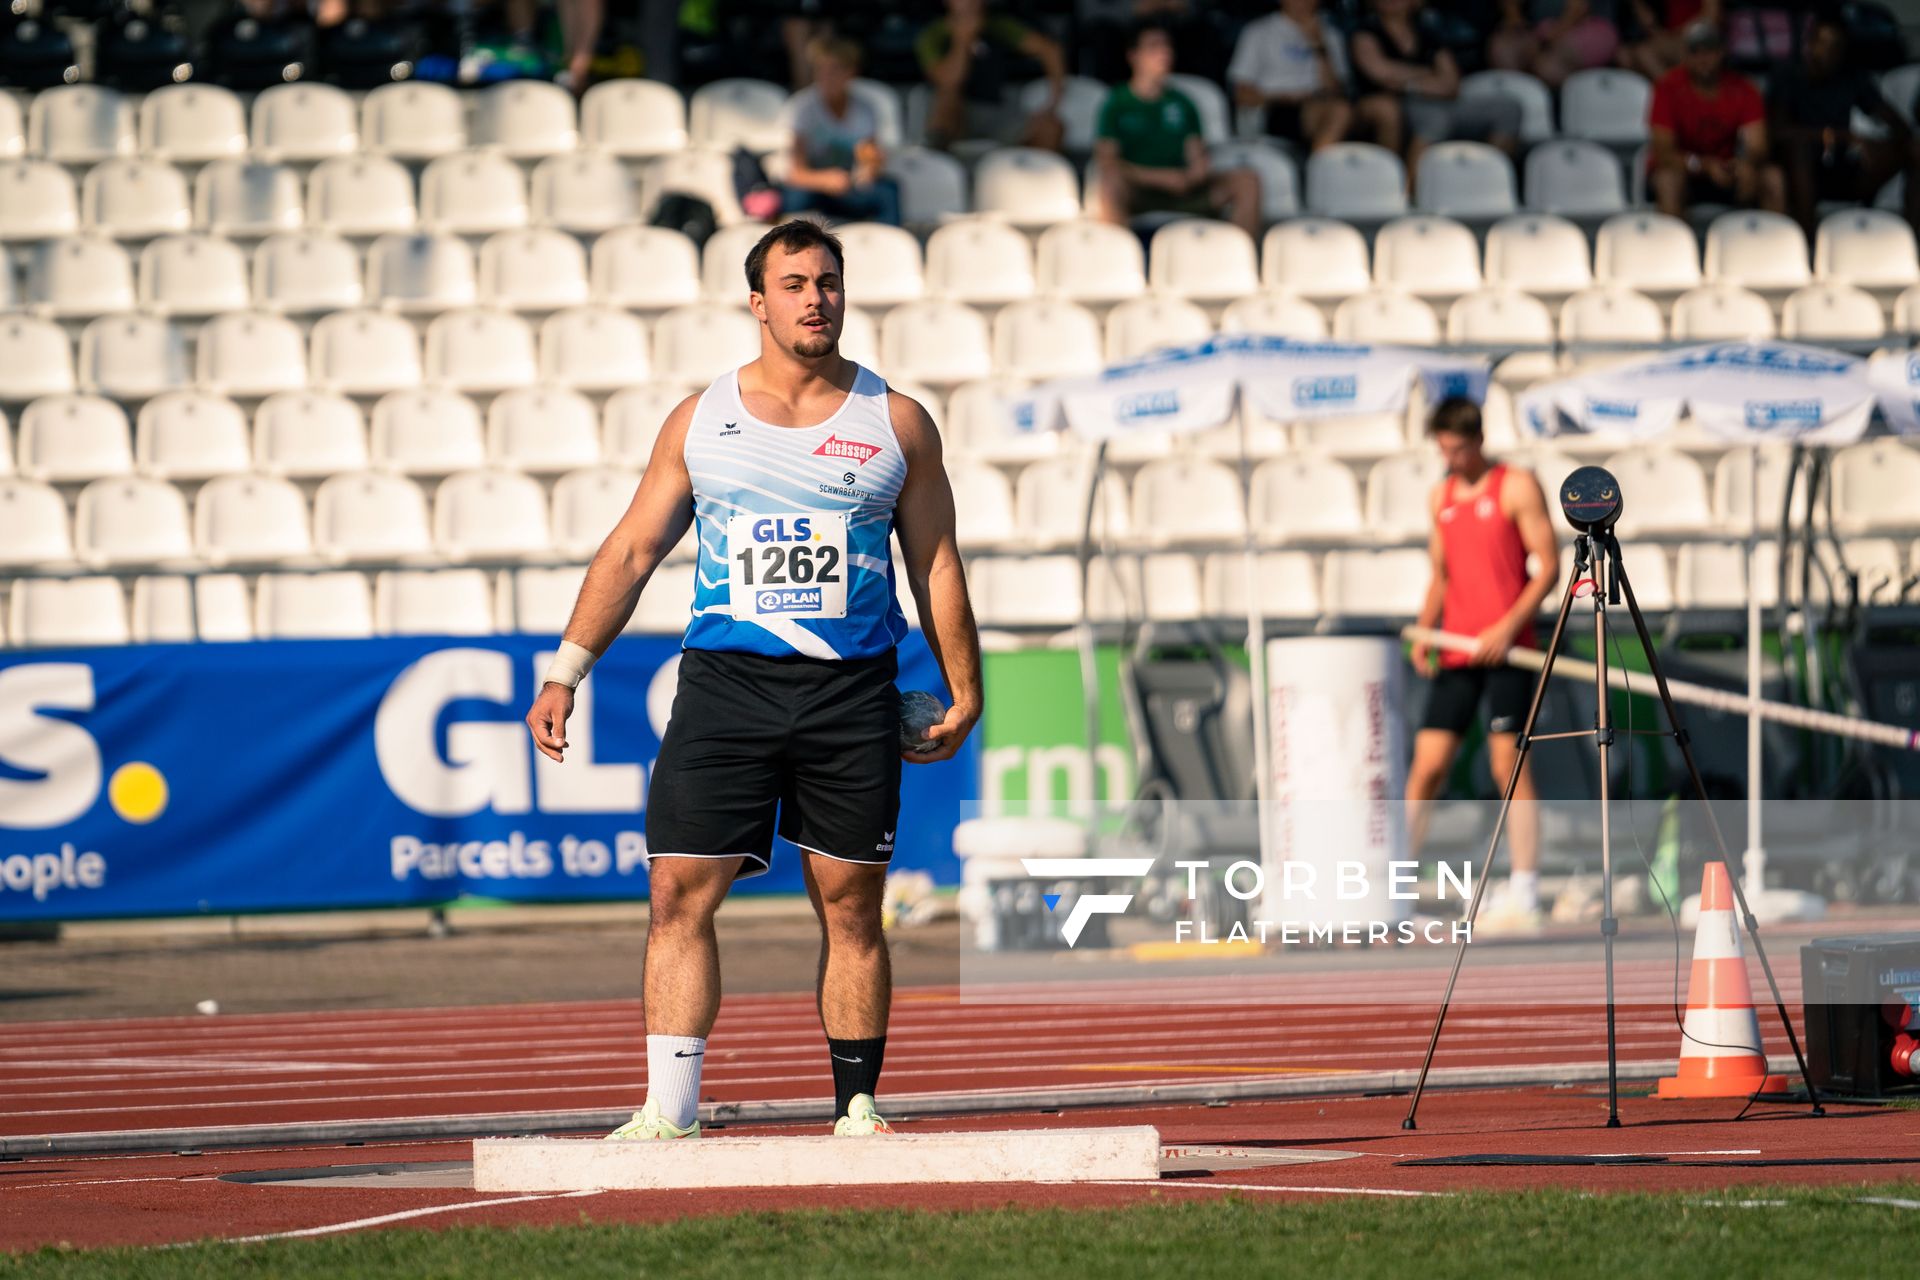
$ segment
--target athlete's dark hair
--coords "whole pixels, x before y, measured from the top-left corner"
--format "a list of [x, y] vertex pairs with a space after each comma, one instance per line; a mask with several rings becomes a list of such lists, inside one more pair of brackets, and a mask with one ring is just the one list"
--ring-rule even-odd
[[757, 241], [745, 259], [745, 274], [751, 290], [764, 293], [764, 277], [767, 260], [774, 246], [793, 253], [816, 247], [823, 247], [831, 253], [840, 269], [844, 274], [844, 254], [839, 239], [817, 223], [806, 219], [792, 219], [773, 227]]
[[1452, 396], [1440, 401], [1430, 417], [1429, 434], [1439, 434], [1443, 433], [1474, 437], [1481, 437], [1483, 430], [1480, 406], [1471, 400], [1461, 396]]
[[1129, 25], [1126, 49], [1130, 52], [1138, 48], [1149, 35], [1156, 33], [1165, 38], [1169, 45], [1175, 45], [1173, 29], [1165, 19], [1150, 16], [1134, 21]]

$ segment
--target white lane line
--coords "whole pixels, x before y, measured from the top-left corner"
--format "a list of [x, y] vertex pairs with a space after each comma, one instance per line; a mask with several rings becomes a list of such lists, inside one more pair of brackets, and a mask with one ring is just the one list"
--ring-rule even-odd
[[1737, 1156], [1762, 1155], [1761, 1149], [1712, 1149], [1710, 1150], [1610, 1152], [1579, 1153], [1581, 1158], [1673, 1157], [1678, 1156]]
[[1056, 1185], [1097, 1185], [1160, 1189], [1180, 1188], [1184, 1189], [1235, 1190], [1282, 1193], [1339, 1195], [1362, 1195], [1388, 1197], [1421, 1197], [1446, 1196], [1452, 1193], [1408, 1189], [1313, 1186], [1289, 1186], [1265, 1184], [1222, 1183], [1204, 1179], [1181, 1178], [1156, 1181], [1126, 1180], [1092, 1180]]
[[1889, 1197], [1860, 1197], [1856, 1203], [1877, 1205], [1912, 1210], [1920, 1210], [1920, 1200]]
[[[222, 1243], [241, 1244], [326, 1235], [356, 1230], [435, 1215], [489, 1207], [561, 1198], [573, 1198], [603, 1194], [598, 1189], [491, 1199], [421, 1208], [315, 1227], [287, 1231], [224, 1239]], [[187, 1247], [184, 1243], [166, 1247]]]

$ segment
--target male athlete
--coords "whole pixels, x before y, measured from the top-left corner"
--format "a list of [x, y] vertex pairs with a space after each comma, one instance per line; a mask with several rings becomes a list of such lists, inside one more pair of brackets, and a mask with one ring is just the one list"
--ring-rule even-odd
[[561, 760], [576, 685], [624, 626], [652, 572], [693, 523], [698, 533], [698, 581], [671, 718], [650, 783], [647, 810], [651, 910], [644, 973], [649, 1091], [643, 1109], [611, 1138], [657, 1139], [695, 1137], [700, 1067], [722, 994], [713, 916], [735, 879], [768, 871], [776, 829], [800, 847], [805, 883], [823, 931], [817, 1002], [831, 1053], [839, 1136], [891, 1133], [874, 1108], [892, 991], [880, 906], [897, 827], [901, 765], [895, 647], [908, 630], [896, 600], [888, 538], [896, 530], [925, 636], [952, 693], [953, 707], [927, 732], [935, 747], [903, 758], [923, 764], [951, 758], [980, 716], [982, 691], [977, 637], [955, 536], [955, 513], [938, 434], [925, 408], [838, 352], [845, 307], [841, 244], [815, 223], [791, 220], [768, 231], [746, 258], [749, 305], [762, 326], [760, 356], [686, 399], [669, 414], [631, 506], [592, 560], [557, 655], [527, 720], [540, 751]]
[[[1425, 839], [1431, 802], [1441, 795], [1459, 747], [1483, 700], [1487, 703], [1489, 764], [1496, 782], [1503, 787], [1512, 773], [1535, 676], [1505, 663], [1511, 647], [1536, 648], [1534, 618], [1558, 575], [1557, 543], [1540, 484], [1530, 471], [1486, 458], [1479, 407], [1467, 399], [1449, 398], [1435, 408], [1429, 427], [1448, 472], [1429, 494], [1431, 579], [1418, 625], [1477, 638], [1473, 654], [1442, 652], [1422, 727], [1416, 734], [1407, 790], [1409, 834], [1415, 852]], [[1538, 823], [1531, 770], [1523, 767], [1515, 792], [1516, 804], [1509, 821], [1512, 872], [1504, 893], [1495, 894], [1479, 917], [1489, 931], [1525, 931], [1541, 924], [1538, 894]], [[1432, 649], [1415, 643], [1411, 656], [1417, 672], [1428, 673]]]

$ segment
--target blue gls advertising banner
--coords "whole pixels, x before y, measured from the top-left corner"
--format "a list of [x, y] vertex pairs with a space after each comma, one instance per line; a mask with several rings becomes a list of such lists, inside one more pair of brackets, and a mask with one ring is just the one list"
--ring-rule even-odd
[[[678, 637], [626, 635], [613, 646], [578, 692], [565, 764], [538, 754], [523, 721], [555, 642], [534, 636], [216, 643], [0, 654], [0, 921], [434, 904], [470, 894], [534, 902], [645, 896], [645, 793], [677, 684]], [[901, 822], [892, 865], [928, 870], [943, 884], [958, 881], [950, 833], [978, 788], [978, 746], [972, 741], [952, 762], [904, 768]], [[936, 665], [917, 631], [900, 648], [900, 687], [945, 690]], [[744, 890], [778, 892], [803, 889], [798, 852], [783, 843], [769, 875], [741, 882]]]

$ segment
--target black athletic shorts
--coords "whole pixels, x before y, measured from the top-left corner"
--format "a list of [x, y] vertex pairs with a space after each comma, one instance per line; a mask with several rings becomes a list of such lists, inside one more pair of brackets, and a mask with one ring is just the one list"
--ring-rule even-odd
[[1509, 666], [1442, 668], [1433, 679], [1422, 728], [1442, 730], [1463, 736], [1472, 726], [1483, 694], [1487, 705], [1489, 734], [1517, 733], [1524, 724], [1534, 688], [1535, 674]]
[[741, 878], [769, 870], [777, 821], [778, 835], [806, 849], [843, 861], [884, 865], [892, 859], [902, 767], [894, 652], [867, 659], [833, 660], [689, 649], [683, 652], [671, 717], [650, 782], [646, 816], [648, 856], [745, 857]]

